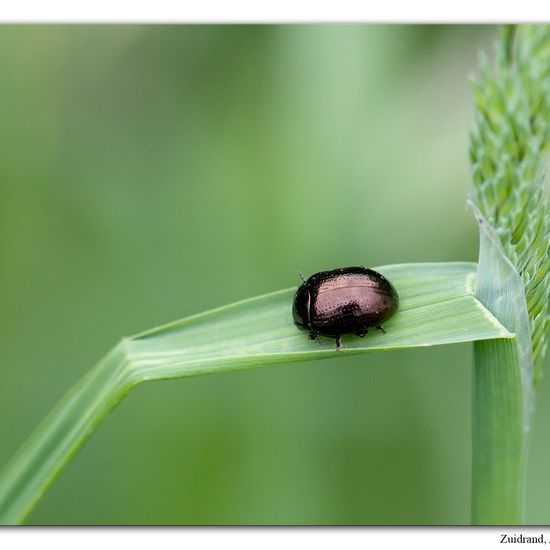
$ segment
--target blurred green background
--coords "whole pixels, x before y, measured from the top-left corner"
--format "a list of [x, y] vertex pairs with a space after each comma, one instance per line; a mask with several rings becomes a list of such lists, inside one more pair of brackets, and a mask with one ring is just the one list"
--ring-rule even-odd
[[[467, 150], [473, 107], [468, 78], [477, 68], [477, 51], [492, 47], [497, 27], [415, 26], [263, 26], [4, 26], [0, 28], [1, 177], [0, 182], [0, 324], [0, 465], [6, 461], [57, 401], [121, 336], [244, 298], [298, 284], [297, 274], [355, 264], [378, 265], [407, 262], [477, 260], [477, 229], [465, 202], [470, 183]], [[142, 385], [136, 388], [76, 456], [30, 517], [31, 524], [458, 524], [469, 522], [471, 345], [455, 345], [284, 366], [216, 376]], [[527, 518], [530, 523], [550, 523], [549, 402], [548, 375], [541, 386], [530, 459]]]

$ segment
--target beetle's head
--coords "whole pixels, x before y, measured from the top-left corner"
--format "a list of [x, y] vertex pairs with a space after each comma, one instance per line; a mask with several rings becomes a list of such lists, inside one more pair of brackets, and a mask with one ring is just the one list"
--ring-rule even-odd
[[294, 297], [293, 310], [293, 316], [296, 326], [303, 329], [309, 329], [310, 317], [309, 313], [310, 307], [310, 296], [309, 285], [305, 281], [298, 289]]

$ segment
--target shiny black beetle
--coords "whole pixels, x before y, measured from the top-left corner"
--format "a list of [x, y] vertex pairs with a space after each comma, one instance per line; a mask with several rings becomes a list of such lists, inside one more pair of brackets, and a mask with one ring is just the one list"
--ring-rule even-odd
[[370, 327], [375, 327], [383, 332], [382, 323], [389, 319], [397, 310], [399, 303], [397, 292], [389, 281], [379, 273], [371, 269], [362, 267], [349, 267], [316, 273], [302, 283], [295, 294], [293, 306], [293, 315], [296, 326], [309, 332], [310, 339], [319, 341], [319, 335], [327, 336], [335, 338], [337, 351], [341, 346], [341, 335], [352, 333], [362, 337], [366, 335]]

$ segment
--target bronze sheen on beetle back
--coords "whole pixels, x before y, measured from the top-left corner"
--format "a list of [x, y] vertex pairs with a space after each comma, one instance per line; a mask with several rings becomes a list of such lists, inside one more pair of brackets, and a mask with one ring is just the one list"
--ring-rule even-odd
[[349, 267], [316, 273], [302, 283], [295, 294], [293, 306], [293, 317], [297, 328], [308, 330], [310, 339], [319, 341], [319, 335], [335, 338], [337, 351], [341, 346], [341, 336], [345, 334], [354, 334], [363, 338], [367, 333], [369, 328], [375, 327], [383, 332], [382, 323], [388, 320], [398, 309], [399, 299], [396, 290], [388, 280], [379, 273], [371, 269], [363, 267]]

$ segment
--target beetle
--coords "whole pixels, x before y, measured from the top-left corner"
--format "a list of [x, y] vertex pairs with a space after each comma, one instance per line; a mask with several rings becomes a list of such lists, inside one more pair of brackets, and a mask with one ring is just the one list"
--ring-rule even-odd
[[398, 310], [399, 298], [394, 286], [382, 275], [374, 270], [363, 267], [347, 267], [317, 273], [306, 279], [301, 275], [303, 282], [297, 290], [293, 302], [293, 319], [298, 328], [309, 331], [309, 338], [320, 342], [319, 335], [336, 338], [336, 351], [341, 348], [341, 336], [345, 334], [354, 334], [361, 337], [367, 335], [369, 328], [374, 327], [385, 333], [381, 323], [386, 321]]

